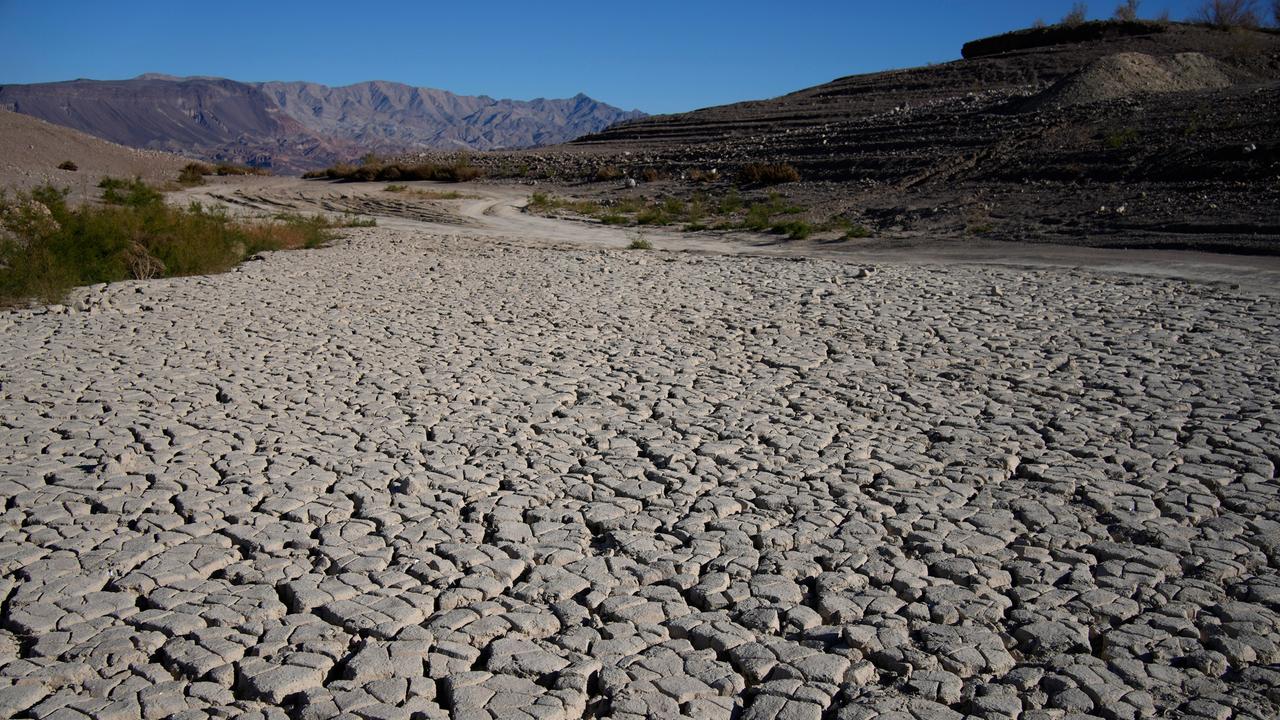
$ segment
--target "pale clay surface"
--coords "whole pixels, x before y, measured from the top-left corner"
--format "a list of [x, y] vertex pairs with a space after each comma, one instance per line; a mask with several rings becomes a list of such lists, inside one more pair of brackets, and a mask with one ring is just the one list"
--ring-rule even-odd
[[160, 717], [947, 719], [960, 718], [1274, 718], [1280, 709], [1279, 319], [1274, 298], [1222, 286], [1071, 270], [885, 265], [869, 276], [849, 262], [525, 246], [508, 240], [382, 227], [356, 230], [330, 249], [270, 255], [226, 275], [89, 288], [67, 310], [0, 314], [0, 480], [6, 502], [1, 543], [0, 715], [37, 718]]

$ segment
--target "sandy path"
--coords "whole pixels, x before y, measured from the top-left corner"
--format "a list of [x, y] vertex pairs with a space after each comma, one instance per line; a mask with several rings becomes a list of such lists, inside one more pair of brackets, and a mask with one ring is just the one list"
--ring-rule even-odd
[[[383, 218], [382, 223], [395, 227], [506, 236], [527, 244], [608, 248], [622, 248], [640, 235], [660, 249], [720, 254], [841, 259], [849, 262], [921, 265], [990, 265], [1027, 268], [1062, 268], [1220, 283], [1269, 294], [1280, 292], [1280, 256], [1229, 255], [1187, 251], [1090, 248], [1066, 245], [1009, 243], [973, 239], [937, 241], [928, 238], [834, 242], [818, 240], [792, 241], [751, 233], [686, 233], [658, 228], [620, 228], [585, 222], [570, 222], [533, 216], [522, 212], [529, 194], [540, 187], [414, 183], [408, 185], [435, 190], [458, 190], [477, 198], [463, 201], [424, 201], [384, 192], [385, 184], [332, 184], [286, 178], [233, 178], [229, 184], [188, 190], [182, 197], [246, 202], [252, 207], [279, 211], [281, 202], [291, 203], [299, 210], [360, 211]], [[401, 213], [388, 213], [388, 203], [407, 206]]]
[[[593, 229], [513, 214], [508, 198], [455, 202], [469, 226], [435, 225], [412, 207], [327, 249], [272, 254], [224, 275], [90, 288], [65, 312], [0, 315], [0, 488], [6, 504], [0, 547], [0, 714], [33, 717], [763, 718], [1275, 717], [1280, 656], [1280, 318], [1275, 297], [1246, 288], [1073, 269], [883, 263], [869, 277], [848, 261], [551, 247], [594, 237]], [[240, 207], [363, 206], [358, 194], [298, 198], [284, 186]], [[626, 233], [602, 233], [598, 245], [625, 242]]]

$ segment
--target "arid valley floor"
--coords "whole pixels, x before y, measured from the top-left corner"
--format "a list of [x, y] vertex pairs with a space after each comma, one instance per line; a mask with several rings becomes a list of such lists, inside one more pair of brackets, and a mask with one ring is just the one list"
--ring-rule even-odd
[[1134, 255], [1097, 263], [864, 262], [857, 254], [778, 257], [747, 253], [622, 250], [626, 233], [524, 215], [491, 198], [395, 208], [322, 185], [251, 179], [261, 184], [195, 189], [247, 209], [350, 209], [382, 216], [327, 249], [269, 254], [225, 275], [98, 286], [78, 291], [65, 307], [0, 313], [0, 480], [7, 503], [1, 537], [0, 715], [36, 718], [596, 718], [893, 719], [1274, 718], [1280, 710], [1280, 330], [1275, 264], [1224, 259], [1219, 272], [1247, 280], [1173, 276], [1167, 263], [1141, 275]]

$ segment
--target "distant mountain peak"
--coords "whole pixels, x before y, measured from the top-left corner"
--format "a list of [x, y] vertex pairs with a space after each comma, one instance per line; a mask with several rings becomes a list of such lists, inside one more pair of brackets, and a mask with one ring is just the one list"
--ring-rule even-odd
[[60, 83], [0, 86], [0, 106], [17, 108], [20, 112], [125, 145], [178, 152], [217, 161], [245, 162], [285, 171], [312, 169], [373, 152], [386, 154], [425, 149], [508, 149], [560, 143], [602, 130], [618, 122], [646, 116], [642, 112], [621, 110], [580, 93], [568, 99], [515, 100], [463, 95], [386, 80], [373, 80], [336, 87], [303, 81], [245, 83], [216, 77], [181, 77], [160, 73], [146, 73], [130, 80], [110, 81], [79, 80]]

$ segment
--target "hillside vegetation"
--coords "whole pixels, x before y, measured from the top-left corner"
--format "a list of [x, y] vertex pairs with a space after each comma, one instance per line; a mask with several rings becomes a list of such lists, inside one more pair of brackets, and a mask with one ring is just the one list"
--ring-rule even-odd
[[223, 272], [261, 251], [317, 248], [335, 237], [334, 228], [373, 222], [353, 220], [336, 223], [321, 216], [281, 215], [271, 219], [247, 221], [231, 217], [224, 211], [195, 204], [182, 208], [166, 204], [161, 193], [141, 180], [108, 179], [101, 181], [102, 203], [71, 207], [67, 201], [68, 191], [48, 185], [14, 195], [0, 193], [0, 305], [17, 305], [29, 300], [59, 302], [72, 287], [131, 279], [147, 279]]

